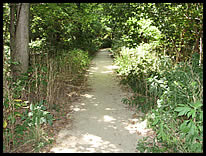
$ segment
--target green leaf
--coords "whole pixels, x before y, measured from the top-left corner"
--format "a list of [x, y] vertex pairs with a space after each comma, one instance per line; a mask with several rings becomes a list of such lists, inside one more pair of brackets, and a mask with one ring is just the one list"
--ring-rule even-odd
[[202, 126], [198, 126], [198, 127], [201, 133], [202, 131], [203, 133], [203, 126], [201, 125]]
[[40, 124], [45, 123], [46, 123], [46, 118], [45, 117], [41, 117], [40, 120]]
[[194, 109], [191, 110], [192, 117], [193, 119], [196, 115], [196, 110]]
[[[196, 127], [194, 123], [193, 122], [189, 122], [191, 123], [190, 127], [189, 134], [194, 135]], [[189, 125], [188, 124], [188, 126], [189, 126]]]
[[187, 114], [188, 119], [191, 115], [192, 114], [191, 111], [187, 113]]
[[188, 127], [187, 122], [189, 122], [189, 120], [185, 120], [180, 126], [180, 130], [184, 133], [187, 133], [188, 132], [190, 128]]
[[190, 107], [191, 106], [196, 109], [201, 108], [199, 107], [203, 106], [202, 102], [198, 101], [195, 103], [190, 103]]
[[201, 111], [200, 114], [200, 121], [203, 121], [203, 111]]
[[178, 116], [186, 115], [187, 112], [191, 110], [191, 108], [189, 107], [178, 107], [173, 111], [175, 111], [179, 112]]
[[179, 106], [183, 106], [184, 108], [185, 104], [178, 104]]
[[44, 86], [47, 86], [48, 82], [47, 84], [47, 81], [43, 80], [42, 83]]
[[21, 103], [15, 103], [15, 106], [21, 107]]
[[53, 121], [52, 120], [48, 120], [49, 125], [51, 126], [53, 123]]
[[17, 116], [21, 117], [22, 115], [22, 114], [18, 112], [14, 112], [14, 115]]
[[159, 121], [159, 119], [157, 117], [154, 122], [152, 124], [153, 126], [157, 124]]
[[198, 83], [194, 81], [190, 84], [193, 86], [193, 87]]
[[44, 111], [43, 114], [44, 117], [46, 115], [50, 113], [48, 111]]
[[203, 152], [202, 149], [202, 144], [198, 142], [196, 142], [196, 143], [192, 145], [193, 149], [192, 153], [193, 152], [198, 153]]
[[48, 70], [49, 69], [45, 66], [43, 66], [42, 69], [43, 72], [47, 72]]
[[174, 111], [180, 112], [184, 110], [184, 107], [177, 107]]
[[30, 104], [30, 109], [32, 112], [34, 108], [33, 104]]
[[8, 117], [8, 120], [12, 121], [11, 122], [11, 124], [14, 124], [16, 121], [15, 116], [12, 114], [11, 113]]

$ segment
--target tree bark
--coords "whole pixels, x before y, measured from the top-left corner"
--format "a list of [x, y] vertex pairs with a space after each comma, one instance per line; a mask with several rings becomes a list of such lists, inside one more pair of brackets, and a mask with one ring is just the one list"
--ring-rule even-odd
[[[16, 5], [13, 3], [11, 3], [10, 6], [10, 46], [11, 58], [13, 62], [15, 59], [15, 9]], [[13, 72], [17, 69], [15, 69], [15, 65], [13, 64], [11, 64], [11, 69], [12, 73], [11, 73], [14, 78], [15, 76], [15, 72]]]
[[13, 61], [16, 61], [20, 63], [19, 65], [15, 65], [15, 68], [13, 68], [14, 77], [16, 77], [23, 73], [27, 72], [29, 63], [29, 7], [30, 7], [29, 3], [18, 3], [17, 5], [16, 24], [16, 29], [14, 39], [15, 49], [13, 53]]

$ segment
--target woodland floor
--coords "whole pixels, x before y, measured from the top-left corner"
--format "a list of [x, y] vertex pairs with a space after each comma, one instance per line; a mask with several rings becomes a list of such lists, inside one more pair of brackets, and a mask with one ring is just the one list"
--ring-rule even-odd
[[[129, 153], [139, 152], [136, 149], [137, 141], [145, 136], [151, 135], [152, 131], [146, 128], [146, 121], [141, 121], [140, 119], [142, 115], [141, 112], [137, 113], [134, 108], [129, 107], [121, 102], [121, 98], [128, 96], [128, 90], [123, 89], [119, 84], [119, 80], [114, 71], [113, 61], [109, 55], [108, 49], [101, 49], [93, 60], [89, 69], [86, 75], [86, 80], [80, 85], [84, 86], [78, 91], [78, 96], [74, 96], [65, 89], [63, 94], [68, 98], [61, 97], [59, 100], [63, 100], [64, 105], [60, 106], [60, 105], [55, 109], [59, 111], [55, 117], [60, 119], [55, 121], [52, 127], [48, 127], [48, 131], [55, 135], [51, 137], [55, 139], [53, 143], [42, 150], [41, 152], [58, 153], [80, 153], [89, 152], [102, 153], [108, 152]], [[68, 102], [64, 100], [70, 98]]]

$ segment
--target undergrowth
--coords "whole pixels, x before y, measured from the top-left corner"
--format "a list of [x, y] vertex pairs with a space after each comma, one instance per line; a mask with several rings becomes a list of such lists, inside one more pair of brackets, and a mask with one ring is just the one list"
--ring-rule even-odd
[[53, 107], [59, 104], [57, 97], [59, 86], [57, 79], [62, 76], [67, 76], [67, 79], [72, 81], [77, 77], [83, 75], [90, 62], [90, 58], [88, 52], [79, 49], [69, 50], [59, 50], [58, 52], [53, 49], [48, 49], [38, 45], [38, 49], [35, 48], [36, 44], [32, 45], [31, 44], [30, 64], [28, 72], [21, 74], [15, 81], [12, 77], [10, 68], [11, 64], [18, 65], [18, 62], [13, 62], [10, 58], [10, 51], [9, 47], [4, 47], [4, 60], [3, 83], [4, 90], [3, 95], [3, 143], [3, 152], [25, 152], [24, 149], [28, 152], [37, 152], [44, 146], [53, 142], [53, 140], [49, 138], [44, 125], [52, 125], [54, 118], [50, 112]]
[[153, 51], [154, 47], [150, 44], [142, 44], [135, 49], [131, 49], [123, 47], [116, 56], [115, 61], [119, 67], [117, 71], [122, 77], [121, 83], [129, 85], [133, 92], [134, 93], [132, 97], [122, 99], [123, 103], [135, 106], [146, 114], [145, 117], [148, 121], [148, 127], [153, 129], [157, 134], [154, 138], [147, 137], [138, 142], [137, 149], [141, 152], [165, 152], [180, 153], [203, 152], [203, 67], [201, 63], [199, 66], [199, 54], [195, 53], [189, 61], [185, 62], [180, 62], [176, 64], [167, 56], [159, 56]]

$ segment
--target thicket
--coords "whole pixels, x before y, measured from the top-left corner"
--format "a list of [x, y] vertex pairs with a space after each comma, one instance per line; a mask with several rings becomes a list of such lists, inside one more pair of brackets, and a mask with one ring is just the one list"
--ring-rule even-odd
[[[155, 56], [148, 55], [150, 53], [145, 54], [144, 59], [139, 54], [137, 49], [134, 50], [124, 49], [121, 54], [123, 55], [122, 58], [116, 58], [116, 63], [120, 67], [117, 72], [123, 77], [121, 83], [129, 85], [134, 94], [131, 97], [122, 99], [123, 103], [133, 106], [136, 106], [137, 111], [141, 111], [147, 114], [145, 118], [148, 120], [148, 127], [152, 128], [157, 134], [156, 138], [154, 138], [153, 147], [152, 149], [151, 141], [144, 139], [144, 142], [139, 143], [138, 148], [141, 152], [202, 152], [203, 132], [203, 69], [202, 65], [199, 66], [199, 54], [194, 54], [192, 59], [188, 62], [181, 62], [176, 65], [172, 64], [172, 60], [168, 57], [155, 58]], [[133, 55], [135, 51], [136, 56], [132, 55], [128, 57], [128, 53]], [[163, 143], [161, 148], [158, 143]], [[123, 54], [127, 51], [127, 55]], [[142, 53], [143, 48], [141, 48]]]
[[112, 9], [121, 16], [113, 15], [112, 18], [116, 19], [120, 29], [124, 27], [124, 31], [117, 31], [112, 43], [112, 52], [115, 57], [115, 62], [119, 67], [117, 71], [122, 78], [121, 83], [129, 86], [133, 92], [133, 96], [121, 99], [123, 103], [136, 107], [137, 111], [141, 111], [145, 113], [145, 118], [148, 122], [148, 127], [153, 129], [156, 133], [155, 137], [149, 136], [138, 142], [137, 149], [141, 152], [181, 152], [185, 153], [194, 152], [203, 152], [203, 73], [202, 54], [203, 50], [202, 35], [202, 25], [203, 5], [198, 3], [171, 4], [167, 3], [149, 4], [125, 4], [126, 9], [121, 12], [117, 10], [124, 4], [118, 4]]
[[[70, 83], [70, 90], [73, 91], [71, 87], [77, 85], [77, 82], [83, 82], [85, 72], [94, 54], [101, 46], [103, 42], [102, 36], [106, 32], [98, 21], [99, 15], [97, 12], [98, 8], [96, 4], [64, 3], [34, 3], [30, 4], [30, 24], [29, 28], [30, 34], [29, 51], [29, 67], [27, 72], [22, 74], [15, 79], [12, 77], [11, 68], [12, 65], [17, 66], [22, 62], [16, 62], [11, 59], [10, 31], [11, 11], [11, 5], [17, 6], [21, 4], [19, 3], [4, 3], [3, 6], [3, 62], [3, 116], [3, 152], [19, 152], [23, 151], [32, 152], [38, 152], [40, 148], [52, 142], [53, 140], [49, 138], [46, 129], [48, 124], [52, 125], [52, 124], [55, 119], [50, 112], [61, 104], [60, 96], [62, 81], [66, 81]], [[97, 16], [92, 16], [93, 12]], [[96, 11], [94, 8], [96, 5]]]

